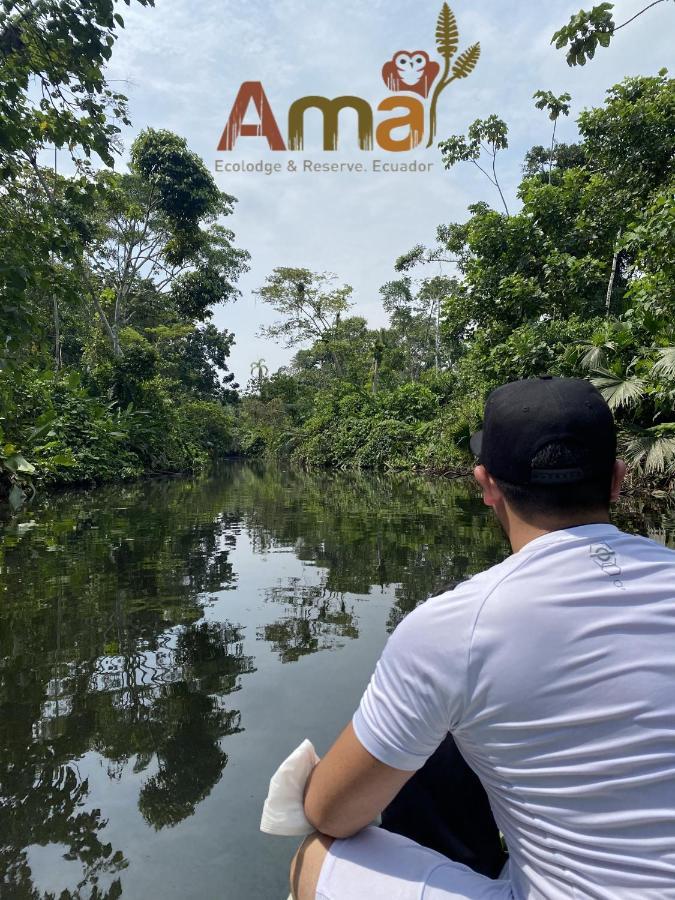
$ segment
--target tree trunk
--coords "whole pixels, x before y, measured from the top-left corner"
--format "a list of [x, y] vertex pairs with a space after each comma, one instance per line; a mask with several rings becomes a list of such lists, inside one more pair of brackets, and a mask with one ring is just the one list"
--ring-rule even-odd
[[553, 131], [552, 138], [550, 155], [549, 162], [549, 175], [548, 182], [550, 186], [552, 179], [552, 168], [555, 149], [555, 136], [557, 123], [557, 119], [554, 119]]
[[[611, 300], [616, 274], [619, 255], [621, 251], [617, 248], [614, 253], [613, 258], [611, 272], [606, 295], [606, 317], [608, 318], [610, 314], [611, 304]], [[617, 235], [617, 246], [621, 235], [621, 228]]]
[[61, 346], [60, 323], [60, 317], [57, 297], [54, 294], [52, 299], [53, 305], [54, 331], [54, 344], [55, 366], [56, 371], [59, 371], [62, 367], [62, 353]]
[[377, 359], [375, 359], [374, 364], [373, 376], [372, 381], [372, 394], [375, 395], [377, 394], [378, 381], [379, 371], [379, 363]]

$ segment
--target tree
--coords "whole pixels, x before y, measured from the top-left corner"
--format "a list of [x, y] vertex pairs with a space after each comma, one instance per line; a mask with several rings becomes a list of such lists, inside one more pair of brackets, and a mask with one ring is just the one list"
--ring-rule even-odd
[[[449, 169], [461, 161], [471, 161], [498, 190], [507, 217], [509, 212], [496, 172], [496, 158], [498, 151], [508, 148], [508, 129], [505, 122], [495, 115], [491, 115], [485, 120], [476, 119], [470, 126], [468, 130], [468, 139], [462, 135], [454, 135], [439, 143], [444, 167]], [[491, 176], [478, 162], [483, 152], [489, 157], [492, 174]]]
[[[3, 224], [3, 258], [0, 264], [0, 331], [4, 338], [0, 346], [0, 365], [16, 361], [23, 347], [31, 342], [37, 322], [29, 297], [31, 293], [50, 300], [58, 332], [58, 291], [53, 294], [46, 288], [56, 281], [53, 260], [72, 254], [77, 233], [60, 222], [62, 211], [61, 196], [38, 161], [45, 148], [67, 149], [75, 162], [79, 177], [69, 181], [67, 203], [90, 202], [92, 189], [87, 177], [91, 155], [96, 153], [108, 166], [113, 164], [112, 154], [121, 123], [129, 125], [124, 96], [109, 89], [103, 70], [111, 55], [117, 28], [124, 24], [112, 0], [10, 0], [0, 14], [0, 181], [3, 185], [0, 201]], [[153, 0], [138, 0], [144, 6], [153, 6]], [[55, 347], [58, 362], [58, 340]]]
[[[384, 309], [389, 313], [391, 327], [405, 347], [410, 380], [417, 380], [421, 371], [431, 366], [437, 371], [446, 360], [442, 360], [441, 332], [442, 306], [444, 300], [455, 288], [456, 280], [440, 275], [420, 279], [415, 286], [409, 276], [385, 284], [381, 289]], [[401, 259], [396, 264], [397, 268], [401, 266]]]
[[523, 175], [527, 178], [537, 177], [550, 183], [554, 180], [558, 181], [560, 176], [569, 169], [584, 167], [588, 162], [583, 144], [574, 144], [556, 143], [553, 153], [550, 147], [546, 148], [540, 145], [533, 146], [526, 154], [522, 169]]
[[588, 59], [593, 59], [597, 46], [608, 47], [615, 33], [625, 27], [650, 9], [666, 0], [655, 0], [617, 27], [611, 14], [615, 4], [608, 2], [604, 2], [594, 7], [588, 12], [581, 10], [570, 18], [569, 23], [554, 34], [551, 41], [559, 49], [570, 45], [566, 55], [568, 66], [585, 65]]
[[232, 246], [233, 233], [216, 223], [218, 218], [232, 214], [235, 198], [220, 192], [201, 159], [188, 150], [186, 141], [170, 132], [149, 129], [141, 133], [132, 146], [129, 175], [104, 172], [99, 177], [103, 199], [96, 237], [87, 253], [87, 267], [94, 277], [92, 289], [100, 292], [103, 302], [97, 303], [97, 309], [115, 355], [121, 356], [120, 329], [134, 324], [149, 300], [148, 294], [167, 295], [178, 317], [185, 321], [202, 321], [211, 315], [212, 307], [237, 296], [233, 283], [246, 268], [247, 253]]
[[[468, 437], [479, 424], [486, 393], [504, 381], [547, 374], [593, 378], [615, 409], [623, 450], [642, 474], [657, 477], [666, 486], [675, 474], [673, 399], [675, 395], [675, 276], [672, 235], [675, 229], [673, 134], [675, 130], [675, 83], [663, 70], [658, 76], [626, 79], [608, 90], [605, 104], [578, 115], [579, 141], [575, 144], [533, 148], [528, 152], [518, 193], [522, 209], [509, 217], [480, 202], [470, 205], [466, 221], [439, 225], [436, 247], [417, 245], [394, 262], [400, 275], [380, 289], [390, 326], [370, 333], [365, 322], [350, 331], [351, 356], [341, 347], [349, 377], [340, 377], [319, 341], [299, 353], [284, 381], [284, 397], [292, 397], [289, 380], [308, 391], [293, 415], [283, 418], [284, 442], [261, 438], [262, 446], [287, 451], [302, 464], [342, 467], [430, 467], [451, 473], [469, 467]], [[413, 268], [444, 260], [456, 265], [456, 276], [412, 279]], [[552, 116], [565, 114], [567, 98], [541, 91], [536, 97]], [[459, 159], [483, 149], [474, 133], [474, 150], [461, 135], [449, 152]], [[367, 369], [355, 365], [359, 356], [367, 361]], [[275, 435], [273, 421], [267, 421], [268, 434]], [[280, 391], [274, 398], [287, 410]]]
[[251, 375], [256, 378], [258, 391], [260, 394], [264, 380], [269, 373], [269, 369], [265, 363], [264, 359], [260, 358], [252, 363], [250, 367]]
[[379, 374], [384, 356], [385, 348], [381, 335], [373, 341], [372, 348], [373, 365], [372, 370], [371, 390], [373, 395], [377, 394]]
[[338, 374], [342, 374], [342, 365], [334, 345], [335, 330], [339, 325], [341, 316], [351, 307], [350, 297], [353, 290], [349, 285], [335, 286], [337, 276], [330, 273], [315, 273], [303, 268], [278, 267], [267, 279], [264, 286], [254, 293], [283, 317], [274, 324], [260, 328], [261, 335], [273, 338], [284, 338], [287, 346], [294, 346], [309, 341], [321, 341], [332, 356]]
[[[75, 151], [82, 150], [87, 159], [95, 152], [107, 165], [112, 165], [111, 149], [120, 128], [116, 120], [128, 125], [125, 96], [110, 90], [105, 80], [104, 67], [111, 56], [117, 27], [124, 27], [123, 19], [115, 10], [119, 3], [113, 0], [10, 0], [0, 15], [0, 120], [3, 124], [0, 169], [3, 179], [11, 178], [21, 173], [21, 160], [26, 160], [36, 167], [38, 153], [47, 145], [68, 149], [80, 163]], [[137, 0], [142, 6], [154, 6], [154, 0]], [[37, 83], [38, 91], [32, 89], [32, 78]]]
[[557, 97], [550, 91], [539, 90], [533, 95], [536, 100], [535, 106], [539, 109], [546, 109], [549, 113], [549, 117], [553, 122], [553, 127], [549, 160], [549, 183], [551, 183], [551, 177], [556, 145], [555, 140], [556, 128], [558, 119], [561, 114], [568, 116], [570, 109], [569, 101], [572, 99], [569, 93], [563, 93]]

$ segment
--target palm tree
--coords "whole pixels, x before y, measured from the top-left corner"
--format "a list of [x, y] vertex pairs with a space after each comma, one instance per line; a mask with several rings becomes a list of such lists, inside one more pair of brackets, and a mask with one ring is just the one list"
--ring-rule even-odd
[[[628, 366], [616, 366], [613, 370], [606, 367], [606, 355], [617, 347], [614, 342], [598, 336], [597, 342], [581, 349], [586, 352], [581, 362], [582, 367], [591, 370], [591, 380], [601, 393], [613, 412], [634, 410], [645, 400], [668, 396], [675, 385], [675, 347], [671, 346], [656, 349], [656, 359], [641, 354], [635, 357]], [[648, 474], [675, 476], [675, 422], [666, 421], [646, 428], [631, 424], [625, 425], [620, 438], [626, 460]]]
[[261, 358], [251, 364], [250, 371], [252, 376], [256, 378], [258, 392], [260, 393], [262, 386], [263, 380], [267, 377], [269, 370], [265, 363], [264, 359]]

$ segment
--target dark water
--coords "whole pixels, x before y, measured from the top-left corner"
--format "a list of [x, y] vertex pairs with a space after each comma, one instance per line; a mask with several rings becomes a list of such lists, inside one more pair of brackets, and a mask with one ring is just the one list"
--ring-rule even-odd
[[[508, 547], [473, 490], [464, 482], [393, 476], [315, 475], [233, 463], [207, 478], [143, 483], [52, 496], [0, 527], [0, 897], [4, 898], [211, 898], [284, 900], [287, 893], [286, 870], [295, 840], [261, 836], [257, 827], [269, 777], [280, 761], [307, 735], [322, 753], [351, 715], [389, 632], [406, 612], [434, 592], [504, 558]], [[617, 524], [673, 543], [675, 524], [634, 509]]]

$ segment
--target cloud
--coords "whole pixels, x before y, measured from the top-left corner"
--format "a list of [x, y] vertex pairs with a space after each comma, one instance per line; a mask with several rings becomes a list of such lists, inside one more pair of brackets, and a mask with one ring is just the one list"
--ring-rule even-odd
[[[245, 4], [228, 0], [158, 0], [154, 10], [132, 5], [125, 13], [126, 28], [116, 46], [109, 74], [130, 97], [134, 128], [124, 136], [127, 148], [141, 127], [167, 127], [184, 136], [211, 168], [217, 155], [214, 151], [241, 81], [261, 79], [283, 132], [289, 103], [305, 94], [357, 94], [376, 105], [387, 93], [380, 75], [381, 67], [398, 49], [434, 49], [434, 30], [440, 2], [325, 0], [320, 4], [306, 0], [252, 0]], [[483, 199], [498, 207], [500, 201], [493, 188], [469, 164], [444, 172], [437, 151], [420, 149], [410, 156], [435, 163], [431, 174], [341, 174], [217, 175], [220, 186], [240, 200], [227, 224], [236, 232], [238, 244], [252, 252], [252, 269], [241, 281], [242, 300], [217, 311], [215, 321], [237, 334], [231, 365], [242, 384], [247, 380], [251, 360], [263, 356], [272, 369], [290, 360], [290, 351], [255, 336], [260, 324], [273, 320], [273, 314], [252, 294], [276, 265], [296, 265], [335, 272], [354, 287], [355, 313], [366, 315], [375, 326], [385, 323], [379, 304], [379, 287], [394, 276], [394, 258], [420, 242], [432, 243], [438, 223], [465, 220], [467, 204]], [[503, 182], [513, 206], [523, 156], [531, 144], [549, 142], [550, 124], [545, 114], [533, 108], [532, 93], [540, 88], [573, 94], [573, 116], [559, 124], [559, 139], [572, 141], [577, 134], [573, 119], [583, 107], [602, 103], [606, 89], [627, 74], [654, 74], [672, 55], [666, 5], [653, 9], [615, 37], [613, 44], [585, 68], [568, 68], [563, 52], [550, 47], [550, 36], [579, 8], [580, 0], [552, 0], [538, 6], [522, 0], [457, 0], [450, 2], [459, 22], [461, 49], [480, 39], [483, 54], [476, 70], [468, 79], [452, 84], [444, 94], [439, 109], [439, 137], [464, 131], [473, 119], [497, 113], [510, 124], [510, 149], [499, 159]], [[334, 154], [323, 153], [317, 145], [320, 130], [308, 124], [308, 141], [315, 144], [299, 157], [350, 160], [388, 156], [378, 150], [368, 155], [355, 148], [354, 129], [345, 116], [340, 135], [342, 147]], [[232, 158], [286, 162], [299, 155], [270, 153], [262, 139], [242, 139]], [[622, 22], [642, 7], [633, 0], [617, 0], [614, 15]]]

